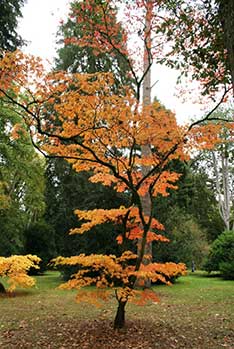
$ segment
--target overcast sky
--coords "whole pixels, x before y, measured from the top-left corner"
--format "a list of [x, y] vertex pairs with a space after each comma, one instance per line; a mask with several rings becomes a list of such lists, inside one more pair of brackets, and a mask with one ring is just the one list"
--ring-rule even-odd
[[[23, 16], [19, 24], [19, 32], [24, 39], [28, 41], [28, 45], [25, 49], [25, 52], [31, 53], [40, 56], [45, 59], [48, 59], [52, 62], [56, 54], [56, 33], [61, 19], [66, 19], [69, 7], [69, 0], [27, 0], [27, 2], [22, 10]], [[192, 117], [199, 115], [199, 108], [188, 102], [184, 103], [174, 96], [175, 92], [177, 73], [161, 66], [155, 68], [153, 72], [152, 81], [159, 80], [153, 91], [153, 95], [157, 97], [166, 107], [171, 109], [176, 113], [177, 117], [180, 122], [187, 121]]]

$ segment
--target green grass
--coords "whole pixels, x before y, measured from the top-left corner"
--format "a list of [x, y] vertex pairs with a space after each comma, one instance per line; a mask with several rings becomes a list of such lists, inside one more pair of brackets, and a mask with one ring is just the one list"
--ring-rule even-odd
[[160, 298], [160, 303], [151, 303], [143, 307], [127, 304], [126, 315], [128, 329], [126, 333], [115, 335], [111, 327], [117, 305], [114, 298], [102, 308], [97, 308], [91, 305], [75, 303], [76, 291], [63, 291], [56, 288], [61, 282], [58, 272], [49, 272], [42, 276], [37, 276], [37, 287], [26, 290], [18, 289], [13, 296], [0, 296], [0, 348], [6, 349], [15, 348], [70, 348], [74, 347], [87, 349], [95, 347], [100, 349], [111, 348], [123, 349], [128, 348], [174, 348], [219, 349], [225, 347], [230, 349], [234, 347], [234, 281], [226, 281], [216, 277], [206, 277], [201, 273], [197, 272], [181, 278], [172, 286], [157, 286], [153, 288]]

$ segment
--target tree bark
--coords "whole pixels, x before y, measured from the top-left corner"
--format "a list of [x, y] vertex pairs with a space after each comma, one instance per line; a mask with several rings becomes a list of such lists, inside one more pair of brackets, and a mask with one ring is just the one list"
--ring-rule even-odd
[[[147, 3], [148, 3], [146, 15], [145, 20], [145, 38], [143, 70], [145, 75], [143, 83], [143, 108], [151, 104], [151, 66], [152, 62], [151, 51], [151, 26], [152, 16], [153, 4], [152, 0], [148, 0]], [[143, 214], [150, 217], [152, 209], [152, 204], [149, 192], [148, 192], [141, 198], [142, 204]], [[149, 264], [152, 260], [152, 243], [146, 243], [144, 254], [150, 257], [143, 259], [142, 263], [145, 265]], [[141, 147], [142, 158], [151, 156], [151, 151], [150, 144], [146, 144]], [[142, 166], [142, 175], [145, 176], [147, 175], [151, 168], [148, 166]], [[149, 288], [151, 285], [151, 281], [148, 279], [146, 279], [143, 286]], [[138, 246], [138, 256], [141, 252], [142, 245], [140, 240]], [[138, 284], [136, 281], [136, 285]]]
[[0, 282], [0, 294], [2, 294], [6, 293], [6, 290], [3, 284]]
[[114, 329], [120, 329], [125, 327], [125, 307], [127, 302], [119, 300], [119, 302], [115, 318], [114, 323]]
[[224, 33], [225, 47], [227, 49], [228, 55], [228, 67], [230, 71], [231, 75], [233, 91], [233, 97], [234, 95], [234, 1], [232, 0], [219, 0], [219, 13]]
[[212, 157], [212, 164], [214, 172], [215, 180], [215, 184], [218, 198], [219, 210], [220, 215], [225, 225], [225, 227], [228, 231], [230, 229], [231, 209], [231, 190], [229, 180], [230, 172], [227, 149], [224, 147], [220, 154], [220, 158], [217, 157], [215, 151], [211, 151]]

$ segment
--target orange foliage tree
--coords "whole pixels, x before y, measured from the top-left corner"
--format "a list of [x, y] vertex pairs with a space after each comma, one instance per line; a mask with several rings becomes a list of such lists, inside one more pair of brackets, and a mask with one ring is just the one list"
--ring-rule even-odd
[[[5, 55], [0, 64], [1, 80], [0, 94], [5, 103], [15, 108], [26, 121], [35, 146], [46, 156], [62, 157], [71, 163], [76, 171], [88, 171], [92, 174], [91, 181], [113, 186], [117, 192], [126, 192], [130, 198], [130, 206], [107, 210], [79, 211], [75, 212], [81, 222], [81, 226], [71, 231], [71, 234], [83, 234], [95, 225], [110, 222], [118, 225], [120, 233], [117, 239], [123, 251], [119, 256], [108, 255], [83, 255], [66, 258], [60, 257], [53, 261], [56, 265], [60, 264], [78, 265], [78, 272], [62, 287], [79, 289], [84, 286], [95, 284], [102, 291], [91, 294], [86, 292], [78, 292], [78, 300], [98, 302], [95, 297], [105, 300], [107, 296], [106, 288], [114, 288], [118, 305], [114, 326], [119, 329], [125, 325], [125, 306], [129, 300], [134, 300], [141, 304], [150, 298], [157, 301], [154, 291], [146, 290], [141, 294], [136, 288], [136, 280], [151, 279], [154, 283], [158, 280], [169, 284], [169, 278], [185, 273], [185, 265], [170, 263], [164, 265], [156, 263], [142, 264], [143, 260], [149, 258], [145, 253], [145, 247], [148, 241], [161, 241], [166, 243], [167, 239], [159, 233], [164, 228], [153, 215], [153, 209], [145, 216], [142, 204], [142, 198], [147, 192], [151, 201], [156, 195], [168, 196], [168, 189], [176, 189], [176, 182], [180, 175], [168, 169], [168, 163], [174, 159], [188, 159], [190, 149], [210, 147], [219, 141], [219, 125], [201, 126], [197, 123], [185, 128], [177, 125], [175, 115], [156, 102], [141, 108], [138, 100], [130, 89], [125, 88], [120, 95], [114, 95], [112, 86], [114, 79], [109, 73], [85, 74], [73, 74], [62, 72], [46, 73], [39, 59], [16, 52]], [[150, 144], [151, 150], [149, 155], [143, 155], [140, 149], [144, 144]], [[142, 165], [146, 165], [150, 170], [144, 175], [141, 170]], [[132, 241], [133, 250], [129, 251], [129, 241]], [[138, 254], [135, 253], [135, 244], [138, 244]]]
[[[4, 279], [6, 278], [6, 282], [9, 284], [8, 291], [10, 292], [14, 291], [17, 286], [25, 288], [31, 287], [35, 285], [35, 279], [27, 274], [30, 268], [34, 268], [39, 269], [38, 265], [41, 260], [40, 258], [34, 255], [14, 255], [9, 257], [0, 257], [0, 277]], [[0, 292], [5, 292], [5, 289], [2, 283], [0, 283]]]

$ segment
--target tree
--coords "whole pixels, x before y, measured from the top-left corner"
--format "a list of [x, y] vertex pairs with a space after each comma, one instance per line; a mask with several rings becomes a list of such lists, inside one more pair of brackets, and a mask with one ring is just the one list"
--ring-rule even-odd
[[1, 138], [0, 143], [0, 194], [0, 211], [1, 233], [1, 239], [0, 254], [3, 256], [8, 256], [12, 254], [18, 254], [23, 252], [25, 239], [24, 232], [28, 225], [34, 222], [42, 216], [44, 211], [44, 161], [35, 151], [33, 147], [25, 125], [17, 113], [17, 108], [11, 110], [5, 105], [3, 100], [0, 100], [0, 134]]
[[212, 243], [210, 251], [207, 260], [204, 267], [209, 273], [213, 271], [220, 271], [223, 277], [227, 279], [234, 279], [234, 274], [233, 270], [234, 262], [233, 254], [234, 246], [234, 231], [225, 231]]
[[[142, 202], [143, 197], [147, 192], [151, 201], [157, 195], [168, 196], [168, 189], [176, 189], [175, 183], [180, 175], [169, 170], [166, 166], [174, 159], [187, 159], [189, 149], [212, 147], [218, 140], [219, 124], [204, 125], [194, 124], [188, 128], [178, 126], [174, 115], [156, 102], [139, 109], [139, 101], [127, 87], [122, 95], [114, 95], [112, 87], [114, 80], [109, 73], [86, 74], [59, 72], [45, 73], [38, 59], [17, 52], [5, 56], [1, 63], [4, 85], [1, 90], [4, 100], [19, 107], [30, 129], [35, 144], [45, 155], [66, 158], [77, 172], [85, 171], [93, 173], [90, 180], [95, 183], [100, 182], [107, 186], [113, 184], [117, 192], [127, 192], [130, 198], [129, 205], [108, 210], [100, 209], [84, 211], [76, 210], [76, 215], [85, 222], [79, 227], [72, 230], [71, 234], [82, 234], [95, 226], [105, 222], [117, 224], [120, 230], [118, 240], [122, 248], [122, 253], [119, 257], [110, 255], [83, 255], [57, 259], [56, 264], [79, 265], [80, 269], [68, 283], [67, 287], [79, 288], [94, 283], [99, 287], [114, 286], [113, 281], [117, 279], [122, 287], [116, 290], [118, 305], [114, 326], [118, 328], [123, 327], [125, 322], [125, 307], [129, 299], [138, 294], [135, 288], [136, 280], [149, 278], [153, 281], [161, 280], [167, 283], [166, 278], [161, 274], [162, 269], [170, 275], [177, 268], [184, 273], [184, 265], [168, 265], [164, 266], [152, 263], [143, 266], [146, 244], [151, 241], [167, 241], [159, 232], [164, 228], [153, 215], [152, 209], [149, 215], [144, 214]], [[148, 290], [141, 294], [140, 303], [151, 297], [157, 299], [154, 294]], [[146, 155], [139, 151], [140, 147], [150, 143], [152, 152]], [[145, 175], [141, 170], [142, 163], [151, 169]], [[140, 245], [137, 256], [134, 252], [136, 239]], [[14, 98], [15, 94], [21, 90], [23, 85], [25, 93]], [[128, 250], [131, 240], [133, 245], [132, 251]], [[99, 297], [106, 297], [102, 292]]]
[[182, 76], [188, 76], [195, 80], [200, 82], [202, 90], [202, 94], [211, 97], [216, 100], [216, 92], [221, 91], [224, 95], [228, 97], [228, 92], [233, 88], [234, 74], [233, 68], [234, 64], [233, 44], [234, 38], [233, 25], [233, 2], [219, 0], [215, 1], [197, 0], [193, 1], [185, 0], [173, 1], [169, 0], [162, 3], [164, 19], [162, 25], [157, 27], [157, 31], [167, 37], [169, 44], [169, 50], [166, 55], [162, 58], [162, 62], [173, 68], [180, 69]]
[[38, 272], [43, 273], [48, 268], [48, 264], [50, 260], [56, 256], [57, 254], [55, 243], [55, 233], [52, 227], [48, 225], [45, 221], [42, 220], [28, 226], [25, 232], [25, 243], [24, 249], [26, 254], [30, 253], [36, 255], [40, 258], [39, 268], [35, 270], [34, 268], [30, 269], [30, 274], [37, 274]]
[[23, 0], [1, 0], [0, 5], [0, 11], [1, 15], [0, 20], [0, 56], [2, 50], [8, 50], [13, 51], [21, 46], [25, 43], [16, 31], [19, 17], [22, 17], [21, 8], [25, 1]]
[[166, 219], [162, 221], [164, 225], [165, 229], [164, 235], [169, 239], [170, 243], [167, 244], [167, 248], [156, 242], [153, 246], [153, 251], [154, 261], [158, 261], [164, 263], [169, 260], [175, 263], [181, 262], [186, 264], [186, 266], [191, 268], [192, 260], [198, 268], [202, 266], [204, 262], [204, 258], [207, 256], [208, 250], [208, 244], [205, 230], [199, 223], [195, 217], [179, 207], [174, 202], [173, 206], [167, 206], [167, 215]]
[[228, 231], [231, 227], [231, 223], [233, 224], [233, 175], [231, 172], [231, 151], [229, 154], [227, 144], [224, 144], [215, 151], [211, 151], [211, 158], [212, 168], [214, 172], [214, 178], [216, 190], [218, 196], [219, 210], [220, 215], [224, 222], [226, 228]]
[[[120, 26], [115, 20], [115, 8], [112, 2], [104, 1], [90, 1], [83, 3], [72, 9], [72, 21], [76, 21], [82, 28], [82, 37], [73, 32], [67, 32], [67, 42], [72, 43], [74, 47], [88, 47], [95, 50], [96, 54], [110, 54], [116, 53], [122, 57], [131, 72], [137, 99], [140, 100], [141, 87], [143, 84], [143, 94], [142, 98], [144, 106], [150, 102], [151, 83], [150, 70], [153, 62], [165, 62], [171, 66], [180, 67], [185, 72], [194, 66], [193, 77], [202, 81], [206, 93], [216, 91], [220, 83], [225, 84], [229, 81], [230, 74], [224, 74], [224, 68], [228, 69], [225, 56], [222, 26], [217, 14], [218, 10], [217, 5], [211, 8], [210, 4], [198, 2], [193, 3], [183, 0], [176, 3], [172, 1], [161, 2], [153, 1], [137, 2], [133, 3], [128, 2], [125, 8], [128, 13], [122, 21], [128, 23], [128, 29], [122, 35], [125, 41], [119, 39], [116, 33]], [[165, 52], [163, 45], [166, 40], [161, 35], [166, 35], [172, 46], [172, 52]], [[150, 200], [144, 199], [145, 212], [150, 211]], [[144, 145], [141, 151], [150, 152], [150, 145]], [[206, 40], [210, 35], [211, 29], [215, 33], [211, 40]], [[148, 171], [147, 166], [141, 166], [144, 172]], [[126, 40], [127, 36], [131, 45], [128, 45]], [[217, 47], [222, 47], [217, 54]], [[176, 57], [176, 53], [180, 54], [180, 58]], [[213, 111], [205, 117], [209, 118]], [[124, 3], [120, 1], [121, 6], [124, 7]], [[224, 96], [227, 91], [225, 87]], [[136, 29], [136, 21], [138, 26]]]
[[234, 89], [234, 43], [233, 45], [234, 39], [234, 29], [233, 31], [234, 25], [233, 19], [234, 17], [234, 6], [233, 1], [229, 0], [228, 1], [222, 0], [217, 0], [218, 8], [218, 16], [222, 26], [224, 38], [224, 47], [226, 48], [227, 52], [227, 67], [231, 74], [232, 84], [233, 91]]
[[[10, 286], [8, 287], [8, 291], [10, 292], [14, 291], [17, 286], [24, 287], [31, 287], [35, 285], [35, 280], [31, 277], [27, 275], [27, 273], [31, 267], [36, 269], [39, 268], [38, 263], [40, 262], [40, 258], [34, 255], [26, 255], [24, 256], [15, 255], [8, 257], [0, 257], [0, 274], [1, 278], [7, 278], [7, 282]], [[0, 293], [5, 291], [4, 285], [0, 282]]]
[[[233, 223], [233, 150], [233, 139], [232, 130], [227, 123], [223, 123], [220, 133], [220, 137], [223, 141], [213, 149], [205, 151], [197, 157], [197, 162], [199, 170], [205, 171], [213, 188], [213, 190], [217, 199], [220, 217], [223, 221], [226, 230], [231, 230]], [[227, 107], [225, 108], [220, 108], [216, 111], [215, 115], [219, 116], [227, 120], [232, 121], [233, 113], [233, 109]]]

